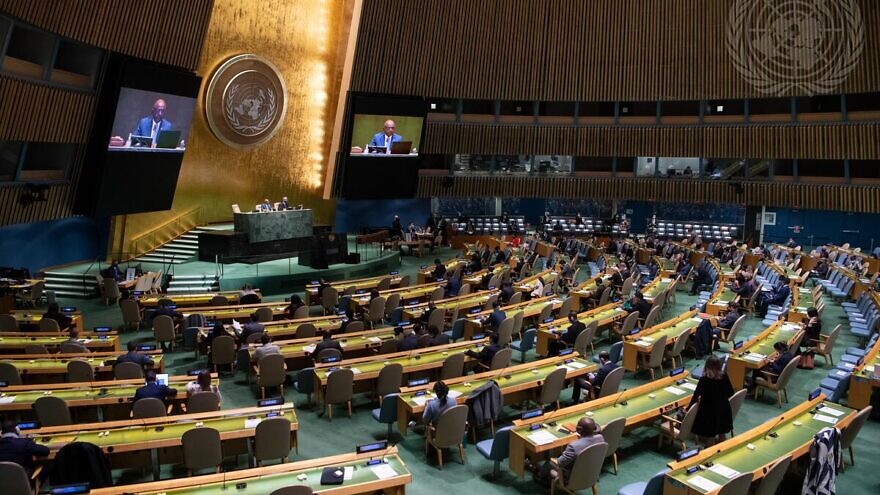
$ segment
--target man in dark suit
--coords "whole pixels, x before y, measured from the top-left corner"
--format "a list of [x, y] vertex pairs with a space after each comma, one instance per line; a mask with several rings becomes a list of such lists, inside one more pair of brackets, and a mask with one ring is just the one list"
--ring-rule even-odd
[[45, 457], [50, 454], [50, 450], [47, 446], [40, 445], [28, 438], [22, 438], [16, 423], [8, 420], [2, 423], [2, 436], [0, 436], [0, 462], [10, 462], [18, 464], [23, 467], [29, 476], [33, 473], [36, 467], [34, 461], [34, 457]]
[[140, 367], [150, 366], [154, 364], [152, 359], [147, 355], [137, 351], [137, 344], [133, 341], [128, 341], [127, 348], [128, 352], [117, 359], [116, 363], [132, 362], [142, 366]]
[[445, 266], [440, 259], [435, 259], [434, 264], [435, 266], [431, 274], [435, 280], [444, 278], [447, 271]]
[[618, 368], [617, 364], [610, 361], [610, 354], [606, 351], [599, 352], [600, 367], [596, 373], [589, 373], [585, 377], [579, 377], [574, 380], [572, 398], [573, 403], [576, 404], [580, 402], [580, 394], [582, 389], [591, 390], [596, 396], [609, 373]]
[[777, 354], [776, 358], [771, 361], [759, 369], [754, 370], [752, 376], [752, 382], [748, 387], [750, 390], [755, 388], [755, 383], [759, 377], [765, 379], [770, 382], [774, 383], [785, 367], [794, 357], [787, 343], [783, 341], [777, 341], [773, 347]]
[[264, 332], [264, 325], [261, 324], [258, 317], [256, 313], [252, 313], [250, 317], [250, 321], [244, 324], [242, 331], [239, 337], [239, 344], [242, 346], [246, 345], [248, 337], [253, 334], [258, 334]]
[[[561, 476], [563, 480], [568, 480], [576, 459], [579, 454], [592, 445], [606, 441], [599, 431], [599, 427], [592, 418], [582, 417], [576, 425], [577, 439], [567, 445], [563, 452], [559, 457], [555, 459], [555, 466], [551, 463], [545, 464], [544, 472], [549, 471], [549, 477], [553, 480], [552, 483]], [[541, 477], [546, 479], [546, 474], [542, 474]]]
[[369, 146], [384, 147], [386, 148], [386, 153], [390, 153], [391, 145], [394, 142], [399, 142], [403, 141], [403, 137], [400, 135], [395, 133], [396, 123], [392, 120], [386, 120], [383, 126], [383, 131], [376, 133], [370, 141]]
[[486, 323], [490, 325], [490, 327], [493, 332], [497, 332], [500, 325], [506, 318], [506, 314], [501, 308], [501, 304], [496, 300], [493, 304], [493, 311], [487, 319]]
[[277, 206], [278, 211], [281, 211], [290, 209], [290, 206], [288, 201], [288, 197], [284, 196], [282, 199], [278, 204], [278, 208]]
[[573, 346], [579, 334], [586, 329], [586, 325], [577, 319], [577, 311], [571, 310], [568, 315], [569, 326], [566, 330], [560, 337], [559, 341], [554, 340], [550, 342], [549, 348], [548, 350], [550, 355], [558, 355], [559, 351], [565, 347], [563, 343]]
[[492, 333], [490, 337], [490, 344], [483, 347], [483, 348], [479, 353], [471, 349], [467, 350], [465, 353], [469, 356], [478, 359], [479, 363], [487, 369], [491, 368], [491, 364], [495, 354], [503, 348], [498, 343], [498, 336], [496, 333]]
[[151, 147], [156, 148], [156, 142], [159, 132], [171, 130], [172, 126], [171, 122], [165, 119], [166, 104], [163, 99], [158, 99], [154, 102], [151, 114], [140, 119], [133, 133], [137, 136], [147, 137], [151, 137]]
[[404, 352], [411, 351], [418, 348], [418, 341], [419, 337], [417, 336], [412, 328], [405, 328], [400, 339], [397, 343], [397, 352]]
[[322, 340], [316, 344], [315, 349], [312, 354], [314, 359], [316, 360], [319, 353], [326, 349], [336, 349], [342, 352], [343, 350], [340, 343], [333, 339], [333, 332], [329, 329], [324, 331], [322, 336]]
[[759, 295], [756, 304], [756, 311], [759, 315], [762, 318], [766, 317], [770, 305], [777, 305], [781, 306], [787, 299], [791, 292], [789, 286], [789, 279], [783, 275], [779, 280], [779, 285], [768, 293], [763, 293]]
[[157, 377], [155, 372], [151, 370], [146, 372], [145, 376], [146, 384], [136, 390], [133, 402], [137, 401], [144, 398], [156, 398], [165, 401], [168, 397], [173, 397], [177, 395], [177, 390], [166, 385], [161, 385], [157, 383]]

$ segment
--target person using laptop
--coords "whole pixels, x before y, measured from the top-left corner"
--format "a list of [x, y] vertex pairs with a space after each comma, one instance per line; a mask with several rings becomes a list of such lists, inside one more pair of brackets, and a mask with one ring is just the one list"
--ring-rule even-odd
[[382, 131], [375, 134], [369, 144], [368, 149], [369, 151], [369, 147], [384, 147], [386, 154], [390, 153], [392, 143], [404, 141], [401, 135], [395, 133], [396, 126], [395, 121], [390, 119], [385, 122]]

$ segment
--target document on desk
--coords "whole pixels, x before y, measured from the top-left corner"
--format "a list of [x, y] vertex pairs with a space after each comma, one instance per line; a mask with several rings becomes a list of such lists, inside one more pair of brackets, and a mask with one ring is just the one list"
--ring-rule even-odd
[[636, 340], [638, 341], [634, 341], [634, 344], [642, 347], [646, 347], [651, 346], [652, 343], [644, 340]]
[[688, 480], [690, 484], [706, 492], [710, 492], [720, 488], [722, 486], [714, 482], [699, 475], [698, 475]]
[[379, 344], [382, 342], [382, 339], [378, 337], [369, 337], [368, 340], [370, 343]]
[[397, 476], [397, 472], [388, 464], [379, 464], [371, 467], [371, 469], [376, 476], [381, 480], [387, 479], [392, 477]]
[[579, 370], [583, 368], [587, 367], [587, 364], [576, 361], [572, 361], [572, 362], [563, 364], [565, 367], [574, 371], [575, 370]]
[[316, 349], [316, 345], [312, 344], [314, 345], [309, 345], [303, 346], [303, 352], [310, 354], [314, 353], [315, 349]]
[[431, 398], [426, 395], [421, 395], [423, 396], [417, 396], [412, 398], [412, 401], [416, 403], [416, 404], [420, 406], [424, 406], [429, 398]]
[[710, 467], [709, 470], [727, 478], [732, 479], [740, 474], [739, 472], [728, 467], [717, 463]]
[[344, 471], [343, 480], [346, 481], [351, 480], [353, 476], [354, 466], [346, 466], [344, 467]]
[[532, 432], [528, 435], [529, 440], [538, 445], [542, 445], [554, 442], [558, 438], [550, 432], [545, 429], [540, 429]]
[[463, 394], [461, 392], [454, 390], [449, 390], [448, 392], [448, 396], [453, 399], [456, 399]]
[[679, 387], [694, 391], [695, 390], [696, 390], [697, 385], [694, 383], [690, 382], [686, 382], [682, 384]]
[[5, 405], [13, 403], [15, 399], [15, 396], [10, 396], [8, 397], [0, 397], [0, 405]]
[[678, 396], [679, 395], [683, 395], [687, 393], [686, 391], [674, 386], [668, 386], [670, 387], [665, 387], [664, 390], [670, 393]]
[[756, 353], [750, 353], [750, 354], [743, 356], [743, 359], [755, 362], [759, 362], [763, 360], [766, 356], [762, 354]]
[[826, 415], [831, 415], [835, 417], [839, 417], [845, 414], [845, 412], [834, 409], [830, 407], [823, 406], [818, 409], [818, 413], [819, 412]]
[[812, 419], [832, 424], [836, 424], [838, 419], [832, 416], [829, 416], [822, 414], [815, 414]]
[[255, 418], [251, 419], [245, 419], [244, 424], [244, 428], [248, 429], [255, 428], [262, 420], [262, 418]]

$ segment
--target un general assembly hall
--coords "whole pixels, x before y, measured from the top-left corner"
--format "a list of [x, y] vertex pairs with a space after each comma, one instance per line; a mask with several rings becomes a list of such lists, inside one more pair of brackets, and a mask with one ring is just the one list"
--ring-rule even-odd
[[532, 495], [877, 495], [880, 487], [880, 1], [849, 0], [0, 0], [0, 491], [4, 495], [59, 494], [144, 495]]

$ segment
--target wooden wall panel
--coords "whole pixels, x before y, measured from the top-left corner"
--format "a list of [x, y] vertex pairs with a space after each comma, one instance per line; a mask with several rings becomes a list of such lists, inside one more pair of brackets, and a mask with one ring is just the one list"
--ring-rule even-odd
[[0, 75], [0, 106], [3, 116], [0, 120], [0, 139], [7, 140], [82, 143], [87, 142], [96, 100], [92, 94], [66, 90], [35, 82], [20, 80]]
[[863, 213], [880, 213], [880, 198], [875, 187], [763, 182], [741, 182], [742, 190], [738, 191], [731, 183], [712, 181], [686, 180], [658, 180], [633, 178], [539, 177], [455, 177], [451, 183], [444, 177], [423, 175], [419, 180], [418, 197], [488, 197], [580, 198], [587, 197], [601, 200], [610, 199], [628, 199], [696, 203], [723, 203], [764, 205], [774, 207], [833, 210]]
[[[726, 35], [732, 0], [480, 0], [365, 0], [352, 81], [353, 90], [453, 98], [572, 101], [686, 100], [754, 97], [759, 95], [739, 74], [729, 58]], [[866, 46], [861, 60], [841, 89], [850, 93], [880, 90], [880, 32], [871, 28], [880, 24], [880, 1], [855, 0], [861, 8]]]
[[427, 122], [424, 147], [424, 152], [438, 154], [552, 154], [607, 157], [612, 156], [658, 156], [681, 157], [795, 159], [880, 159], [880, 124], [738, 125], [714, 126], [670, 127], [599, 126], [595, 127], [510, 125], [494, 124], [459, 124], [444, 122]]
[[0, 11], [51, 32], [109, 50], [192, 70], [196, 69], [213, 6], [214, 0], [158, 0], [135, 2], [127, 2], [115, 0], [65, 0], [61, 2], [54, 0], [0, 0]]

